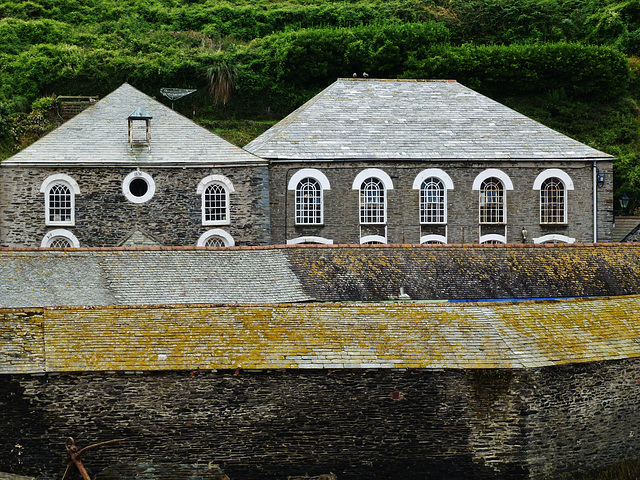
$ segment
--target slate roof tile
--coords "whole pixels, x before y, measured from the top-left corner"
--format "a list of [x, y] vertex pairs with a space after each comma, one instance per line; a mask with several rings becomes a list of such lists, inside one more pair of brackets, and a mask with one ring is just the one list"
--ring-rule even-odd
[[340, 79], [274, 126], [245, 146], [245, 150], [263, 158], [281, 160], [356, 160], [373, 159], [396, 160], [463, 159], [472, 160], [531, 159], [611, 159], [612, 157], [557, 132], [456, 82], [448, 81], [388, 80], [370, 79]]
[[[1, 163], [6, 166], [21, 165], [51, 165], [55, 166], [70, 165], [107, 166], [121, 165], [132, 166], [208, 165], [217, 164], [254, 164], [267, 162], [230, 143], [129, 85], [125, 83], [113, 92], [22, 151]], [[151, 148], [145, 146], [131, 148], [128, 139], [128, 117], [138, 106], [150, 114]]]

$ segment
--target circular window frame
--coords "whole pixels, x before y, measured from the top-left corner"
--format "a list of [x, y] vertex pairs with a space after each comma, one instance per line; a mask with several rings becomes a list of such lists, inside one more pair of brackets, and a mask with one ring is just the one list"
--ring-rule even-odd
[[[140, 204], [148, 201], [155, 195], [155, 182], [151, 176], [144, 172], [137, 170], [128, 174], [123, 181], [122, 186], [122, 190], [124, 195], [130, 202]], [[137, 179], [141, 179], [147, 183], [147, 190], [145, 194], [141, 196], [136, 196], [131, 191], [131, 183]]]

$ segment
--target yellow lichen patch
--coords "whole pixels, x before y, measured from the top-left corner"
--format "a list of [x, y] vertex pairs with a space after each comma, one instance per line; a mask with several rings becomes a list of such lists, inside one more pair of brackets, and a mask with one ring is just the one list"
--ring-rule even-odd
[[7, 373], [35, 371], [47, 371], [225, 369], [326, 368], [526, 368], [577, 362], [588, 362], [640, 356], [640, 327], [636, 319], [640, 306], [640, 296], [556, 301], [473, 303], [368, 303], [160, 306], [112, 307], [63, 307], [40, 310], [0, 310], [0, 334], [12, 340], [3, 344], [0, 350], [0, 368]]

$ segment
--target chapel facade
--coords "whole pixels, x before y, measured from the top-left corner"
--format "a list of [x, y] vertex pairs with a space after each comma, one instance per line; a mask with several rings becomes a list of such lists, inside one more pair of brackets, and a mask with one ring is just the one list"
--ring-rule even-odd
[[24, 150], [0, 164], [0, 247], [229, 246], [312, 243], [357, 244], [608, 242], [612, 239], [612, 157], [563, 135], [453, 81], [340, 79], [241, 150], [139, 91], [126, 84]]

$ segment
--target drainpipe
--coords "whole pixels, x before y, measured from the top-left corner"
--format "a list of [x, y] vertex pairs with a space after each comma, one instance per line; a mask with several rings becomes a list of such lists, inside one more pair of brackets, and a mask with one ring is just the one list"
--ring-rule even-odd
[[597, 244], [597, 164], [595, 160], [593, 162], [593, 242]]

